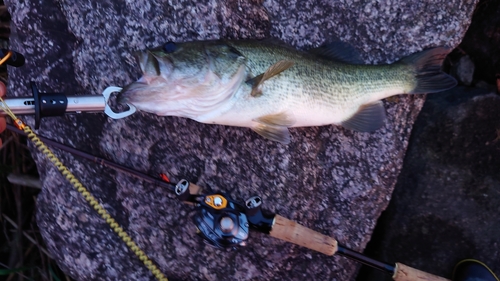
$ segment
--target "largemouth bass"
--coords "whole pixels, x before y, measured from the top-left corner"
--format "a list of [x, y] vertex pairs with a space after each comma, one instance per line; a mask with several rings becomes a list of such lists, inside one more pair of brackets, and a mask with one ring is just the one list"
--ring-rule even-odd
[[229, 41], [222, 40], [179, 43], [168, 42], [162, 46], [137, 53], [136, 57], [143, 74], [140, 79], [124, 88], [117, 98], [119, 102], [132, 104], [139, 110], [163, 116], [176, 116], [189, 118], [204, 123], [248, 127], [266, 138], [284, 143], [290, 143], [289, 127], [318, 126], [336, 124], [357, 131], [374, 131], [382, 126], [386, 116], [383, 104], [380, 100], [398, 94], [433, 93], [449, 89], [456, 85], [455, 79], [441, 71], [441, 64], [449, 50], [442, 47], [430, 49], [408, 56], [393, 64], [379, 65], [362, 65], [350, 47], [342, 43], [326, 45], [306, 52], [297, 50], [277, 41]]

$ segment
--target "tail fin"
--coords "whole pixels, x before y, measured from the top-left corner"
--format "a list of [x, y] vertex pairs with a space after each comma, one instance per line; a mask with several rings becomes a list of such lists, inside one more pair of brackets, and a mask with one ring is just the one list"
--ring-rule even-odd
[[417, 81], [417, 86], [409, 93], [433, 93], [443, 91], [454, 87], [457, 85], [457, 81], [449, 75], [441, 71], [442, 62], [449, 52], [449, 49], [442, 47], [438, 47], [414, 54], [402, 59], [400, 62], [409, 65], [413, 65], [415, 69]]

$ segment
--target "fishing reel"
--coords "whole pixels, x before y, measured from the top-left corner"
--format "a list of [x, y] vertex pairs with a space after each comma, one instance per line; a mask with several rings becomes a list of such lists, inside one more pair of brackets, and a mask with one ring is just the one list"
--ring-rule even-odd
[[182, 180], [176, 185], [175, 192], [178, 198], [182, 201], [195, 203], [197, 211], [194, 217], [194, 222], [199, 232], [198, 234], [202, 237], [205, 243], [217, 248], [226, 248], [246, 245], [246, 241], [249, 235], [250, 225], [246, 213], [246, 208], [225, 194], [193, 195], [190, 192], [190, 185], [193, 185], [186, 180]]

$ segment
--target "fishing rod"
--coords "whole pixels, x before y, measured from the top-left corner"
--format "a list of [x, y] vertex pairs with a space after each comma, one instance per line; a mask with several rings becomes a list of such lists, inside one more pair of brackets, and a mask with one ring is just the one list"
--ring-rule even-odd
[[[338, 243], [334, 238], [320, 233], [279, 215], [270, 213], [262, 209], [262, 200], [260, 196], [254, 196], [242, 203], [223, 193], [202, 194], [202, 187], [183, 179], [177, 183], [173, 183], [166, 177], [156, 178], [130, 168], [76, 149], [47, 138], [39, 136], [40, 140], [53, 147], [107, 167], [120, 171], [172, 191], [181, 202], [194, 205], [197, 211], [193, 219], [196, 226], [204, 242], [216, 248], [230, 248], [246, 245], [251, 229], [294, 244], [331, 256], [337, 254], [369, 266], [392, 275], [393, 281], [449, 281], [451, 280], [427, 273], [400, 263], [391, 264], [379, 261], [364, 255]], [[7, 128], [19, 134], [26, 134], [8, 123]]]
[[[38, 136], [39, 139], [50, 146], [57, 148], [61, 150], [95, 163], [99, 164], [130, 175], [143, 180], [147, 182], [156, 186], [169, 189], [174, 190], [173, 185], [164, 175], [161, 180], [138, 171], [113, 162], [103, 158], [98, 157], [74, 148], [63, 144], [51, 139], [42, 136]], [[20, 135], [26, 136], [25, 132], [17, 128], [11, 124], [7, 124], [7, 129]]]

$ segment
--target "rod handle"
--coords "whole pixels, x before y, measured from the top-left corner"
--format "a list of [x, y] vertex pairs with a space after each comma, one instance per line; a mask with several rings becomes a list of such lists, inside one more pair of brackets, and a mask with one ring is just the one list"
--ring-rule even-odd
[[322, 234], [299, 224], [293, 221], [276, 214], [274, 220], [270, 234], [273, 237], [305, 247], [322, 253], [331, 256], [337, 252], [338, 248], [337, 241], [333, 238]]
[[395, 274], [394, 272], [393, 279], [396, 281], [451, 281], [451, 280], [441, 277], [425, 272], [416, 269], [405, 265], [401, 263], [396, 263]]

